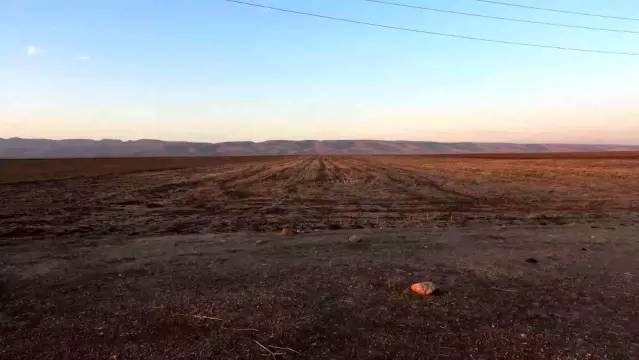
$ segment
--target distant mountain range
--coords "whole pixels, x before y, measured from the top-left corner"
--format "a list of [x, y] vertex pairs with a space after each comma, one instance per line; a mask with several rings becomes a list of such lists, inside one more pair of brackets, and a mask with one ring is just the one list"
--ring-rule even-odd
[[639, 146], [623, 145], [538, 144], [492, 143], [481, 143], [469, 142], [447, 143], [423, 141], [343, 140], [310, 140], [294, 141], [276, 140], [261, 142], [237, 142], [207, 143], [177, 142], [145, 139], [132, 141], [75, 139], [59, 140], [11, 138], [7, 139], [0, 138], [0, 158], [59, 158], [82, 157], [148, 157], [171, 156], [217, 156], [240, 155], [287, 155], [332, 154], [400, 154], [404, 155], [417, 154], [504, 153], [571, 152], [621, 151], [639, 151]]

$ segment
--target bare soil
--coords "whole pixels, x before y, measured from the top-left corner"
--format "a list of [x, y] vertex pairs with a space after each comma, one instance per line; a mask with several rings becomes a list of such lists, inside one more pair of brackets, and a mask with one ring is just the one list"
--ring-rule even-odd
[[[82, 238], [41, 240], [2, 247], [1, 256], [0, 358], [7, 359], [248, 359], [269, 358], [261, 344], [284, 359], [636, 359], [639, 355], [639, 295], [636, 229], [594, 230], [586, 225], [567, 227], [455, 227], [425, 231], [357, 231], [364, 241], [354, 244], [347, 240], [353, 231], [317, 232], [286, 238], [271, 234], [186, 235], [131, 239], [114, 237], [91, 241]], [[441, 290], [427, 299], [410, 293], [409, 286], [418, 281], [434, 281]], [[533, 264], [525, 261], [531, 257], [539, 261]]]
[[246, 231], [261, 232], [278, 231], [286, 222], [303, 231], [320, 229], [403, 228], [410, 229], [471, 223], [500, 224], [539, 224], [594, 223], [601, 219], [614, 219], [622, 226], [634, 222], [639, 208], [639, 158], [620, 157], [616, 158], [487, 159], [413, 156], [389, 157], [316, 157], [197, 158], [167, 161], [164, 165], [157, 159], [122, 159], [123, 163], [118, 165], [117, 159], [41, 160], [37, 165], [21, 159], [6, 163], [0, 176], [6, 183], [0, 186], [0, 237], [14, 238], [60, 236], [150, 235]]
[[[0, 191], [0, 359], [376, 359], [639, 359], [639, 274], [637, 226], [639, 199], [639, 159], [619, 156], [535, 158], [534, 159], [434, 157], [296, 157], [187, 159], [163, 164], [160, 160], [118, 163], [116, 159], [97, 159], [83, 167], [68, 167], [74, 160], [42, 160], [37, 168], [28, 167], [29, 161], [1, 164]], [[440, 290], [426, 299], [410, 293], [409, 286], [418, 281], [434, 281]], [[290, 238], [278, 235], [286, 223], [298, 233]], [[356, 244], [348, 240], [355, 233], [363, 239]]]

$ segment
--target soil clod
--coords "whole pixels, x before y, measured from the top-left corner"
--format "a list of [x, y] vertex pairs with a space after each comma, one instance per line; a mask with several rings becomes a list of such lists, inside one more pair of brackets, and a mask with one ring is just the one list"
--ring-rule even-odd
[[287, 237], [291, 237], [295, 235], [296, 233], [293, 229], [291, 225], [285, 225], [282, 230], [280, 234], [282, 236]]
[[436, 285], [432, 282], [419, 282], [421, 283], [416, 283], [412, 285], [411, 284], [411, 289], [413, 292], [422, 296], [428, 296], [432, 294], [436, 291]]

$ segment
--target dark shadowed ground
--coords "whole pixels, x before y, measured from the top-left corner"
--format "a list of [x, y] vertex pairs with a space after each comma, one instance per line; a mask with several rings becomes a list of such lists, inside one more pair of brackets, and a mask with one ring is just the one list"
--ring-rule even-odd
[[[637, 227], [600, 222], [594, 230], [590, 225], [536, 226], [474, 226], [409, 230], [354, 230], [331, 232], [317, 231], [286, 239], [276, 235], [244, 233], [131, 238], [123, 236], [89, 239], [78, 237], [0, 242], [0, 359], [303, 359], [639, 359], [639, 272]], [[431, 280], [438, 284], [441, 291], [427, 299], [409, 293], [411, 282]], [[353, 244], [346, 239], [354, 232], [363, 235], [363, 243]], [[529, 258], [539, 260], [535, 265], [525, 260]]]

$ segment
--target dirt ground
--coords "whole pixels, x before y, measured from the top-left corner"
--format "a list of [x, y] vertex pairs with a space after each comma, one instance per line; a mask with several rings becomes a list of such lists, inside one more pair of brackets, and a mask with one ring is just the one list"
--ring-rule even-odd
[[[639, 359], [639, 266], [638, 257], [639, 156], [581, 156], [529, 158], [397, 157], [289, 157], [184, 159], [171, 161], [126, 159], [0, 161], [0, 359], [594, 359]], [[440, 289], [427, 299], [410, 293], [409, 286], [416, 281], [434, 281]], [[298, 234], [290, 238], [276, 235], [284, 224], [291, 224]], [[352, 233], [362, 236], [361, 244], [347, 241]]]
[[[4, 246], [1, 253], [0, 359], [269, 359], [268, 348], [278, 359], [637, 359], [639, 355], [639, 294], [636, 228], [594, 229], [587, 225], [532, 227], [519, 226], [507, 227], [468, 226], [416, 231], [381, 230], [318, 232], [285, 238], [276, 235], [248, 233], [127, 238], [113, 237], [90, 241], [82, 238], [39, 240]], [[441, 290], [426, 299], [409, 293], [411, 282], [433, 280]], [[354, 244], [347, 240], [352, 233], [360, 234], [364, 241]], [[526, 262], [533, 257], [538, 263]]]
[[411, 156], [393, 157], [299, 157], [202, 158], [165, 161], [166, 170], [161, 169], [163, 163], [157, 159], [118, 159], [68, 160], [14, 160], [1, 163], [0, 184], [0, 237], [22, 238], [29, 237], [68, 236], [147, 235], [234, 232], [238, 231], [273, 232], [288, 222], [301, 231], [371, 228], [404, 228], [409, 229], [470, 223], [503, 224], [538, 224], [593, 223], [603, 218], [617, 220], [621, 226], [635, 221], [639, 205], [639, 157], [626, 157], [594, 158], [489, 159]]

